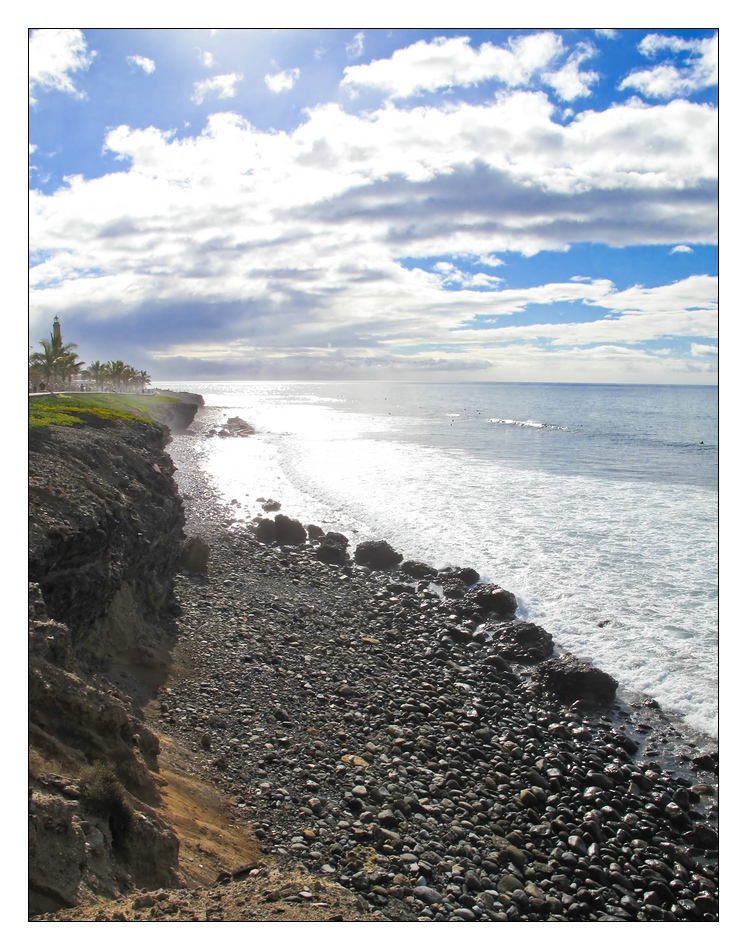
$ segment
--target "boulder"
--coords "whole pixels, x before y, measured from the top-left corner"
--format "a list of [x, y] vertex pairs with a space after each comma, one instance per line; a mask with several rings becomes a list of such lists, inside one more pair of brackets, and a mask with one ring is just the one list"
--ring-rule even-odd
[[494, 653], [494, 654], [487, 655], [483, 661], [483, 665], [496, 669], [502, 672], [511, 672], [511, 668], [510, 665], [501, 653]]
[[694, 766], [700, 769], [711, 772], [715, 774], [718, 770], [718, 752], [709, 754], [709, 753], [702, 754], [694, 757], [692, 761]]
[[331, 531], [326, 534], [325, 539], [328, 543], [336, 545], [346, 551], [349, 545], [349, 540], [343, 533]]
[[329, 564], [344, 565], [349, 561], [349, 556], [347, 551], [348, 541], [345, 536], [334, 532], [329, 532], [321, 541], [317, 549], [317, 555], [318, 559], [325, 563]]
[[518, 605], [517, 600], [514, 594], [496, 585], [488, 584], [479, 584], [467, 591], [463, 599], [463, 609], [485, 614], [494, 614], [499, 617], [512, 617]]
[[438, 578], [440, 583], [452, 578], [456, 578], [463, 582], [467, 587], [471, 587], [479, 581], [480, 575], [474, 568], [466, 567], [449, 567], [438, 571]]
[[580, 700], [602, 705], [610, 704], [614, 701], [618, 684], [613, 677], [588, 663], [568, 654], [562, 656], [546, 660], [537, 666], [537, 678], [544, 688], [565, 701], [572, 701]]
[[405, 560], [401, 565], [401, 571], [410, 577], [420, 580], [431, 578], [435, 578], [438, 573], [436, 569], [424, 562], [415, 560]]
[[403, 555], [395, 551], [387, 541], [375, 541], [363, 542], [356, 547], [354, 557], [355, 562], [375, 570], [385, 570], [394, 567], [403, 560]]
[[199, 535], [188, 539], [184, 542], [180, 564], [181, 568], [191, 573], [203, 574], [207, 573], [207, 567], [210, 554], [210, 549], [208, 544]]
[[445, 599], [459, 599], [464, 597], [468, 589], [467, 585], [458, 577], [454, 576], [442, 581], [441, 585]]
[[255, 523], [254, 529], [257, 539], [267, 544], [292, 545], [300, 545], [305, 543], [307, 538], [306, 530], [301, 522], [279, 513], [274, 519], [260, 518]]
[[229, 418], [222, 428], [219, 430], [218, 435], [221, 437], [245, 437], [255, 434], [255, 430], [253, 426], [237, 416]]
[[489, 628], [493, 636], [493, 642], [497, 644], [502, 654], [512, 661], [526, 663], [536, 663], [551, 657], [554, 650], [554, 645], [552, 637], [543, 627], [528, 622], [515, 621]]
[[279, 544], [284, 545], [300, 545], [305, 543], [307, 539], [307, 535], [306, 530], [300, 521], [291, 518], [282, 514], [278, 514], [275, 519], [276, 533], [276, 539]]
[[260, 518], [255, 521], [254, 526], [254, 531], [258, 540], [266, 544], [271, 544], [276, 541], [277, 533], [274, 519], [266, 518]]

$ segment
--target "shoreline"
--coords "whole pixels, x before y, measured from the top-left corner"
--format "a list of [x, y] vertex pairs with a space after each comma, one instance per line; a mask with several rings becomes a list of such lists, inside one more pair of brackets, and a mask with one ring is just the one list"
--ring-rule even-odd
[[[371, 908], [382, 909], [389, 919], [715, 920], [715, 849], [686, 843], [696, 825], [703, 843], [714, 844], [718, 817], [715, 773], [693, 765], [697, 751], [715, 752], [716, 740], [699, 735], [643, 698], [620, 690], [612, 707], [586, 711], [548, 697], [532, 682], [531, 669], [511, 664], [511, 677], [489, 684], [475, 661], [485, 651], [480, 644], [456, 642], [438, 633], [446, 607], [427, 598], [395, 634], [382, 602], [408, 599], [397, 574], [336, 569], [317, 560], [312, 547], [262, 545], [208, 484], [188, 443], [206, 434], [200, 425], [169, 446], [186, 511], [188, 533], [209, 541], [212, 559], [207, 576], [183, 577], [178, 584], [186, 636], [183, 645], [194, 664], [197, 691], [185, 682], [165, 695], [160, 723], [203, 758], [205, 768], [238, 800], [239, 812], [257, 811], [256, 825], [270, 855], [294, 861], [360, 891]], [[490, 761], [491, 768], [455, 781], [459, 791], [443, 797], [442, 773], [465, 759], [462, 739], [482, 731], [473, 762]], [[223, 709], [223, 726], [214, 726], [203, 694], [228, 688], [242, 694], [241, 714]], [[308, 700], [301, 723], [267, 696], [294, 702], [299, 692]], [[465, 692], [479, 694], [477, 715], [472, 720], [454, 703]], [[464, 854], [452, 854], [455, 821], [473, 838]], [[367, 851], [374, 871], [339, 860], [357, 849]], [[438, 848], [423, 845], [447, 817], [450, 830]], [[626, 868], [624, 901], [614, 887], [614, 867]], [[711, 882], [696, 894], [682, 882], [692, 874]], [[325, 599], [345, 599], [343, 614], [325, 611]], [[413, 649], [421, 654], [408, 676], [398, 677], [397, 663], [414, 663]], [[535, 748], [532, 768], [514, 749]], [[265, 608], [253, 611], [247, 596], [265, 597]], [[311, 616], [319, 626], [316, 642], [308, 640]], [[529, 902], [505, 890], [517, 882]], [[524, 857], [508, 851], [512, 832]], [[442, 902], [425, 900], [424, 887], [439, 894]], [[591, 887], [584, 862], [597, 868]], [[446, 742], [440, 760], [429, 746]], [[371, 718], [381, 720], [381, 727], [371, 736]], [[409, 691], [421, 698], [397, 703]], [[579, 888], [587, 900], [570, 900]], [[448, 659], [437, 658], [446, 643]]]
[[[644, 691], [624, 685], [618, 682], [617, 697], [631, 707], [656, 704], [655, 709], [659, 715], [666, 718], [664, 725], [671, 725], [682, 734], [682, 744], [694, 744], [698, 746], [712, 746], [717, 749], [719, 744], [718, 726], [714, 734], [689, 722], [682, 711], [662, 705], [660, 701]], [[199, 408], [192, 425], [180, 434], [190, 439], [204, 439], [212, 428], [214, 433], [222, 428], [221, 420], [225, 420], [227, 411], [220, 407], [207, 406], [203, 404]], [[216, 503], [223, 511], [215, 516], [226, 520], [239, 528], [250, 529], [253, 515], [266, 516], [258, 504], [223, 501], [216, 494]], [[557, 642], [552, 630], [548, 630], [555, 642], [556, 652], [577, 656], [597, 667], [596, 662], [586, 656], [576, 654], [572, 649]], [[327, 530], [349, 534], [351, 528], [341, 522], [333, 524], [321, 522]], [[520, 619], [534, 623], [538, 622], [528, 615], [522, 606]], [[306, 523], [304, 514], [294, 510], [292, 517]], [[355, 530], [353, 529], [350, 546], [354, 546]], [[406, 556], [420, 558], [419, 551]], [[605, 671], [604, 665], [600, 663], [599, 668]], [[494, 583], [501, 585], [500, 577]], [[282, 507], [283, 514], [289, 513]], [[486, 578], [482, 578], [479, 583], [483, 583]], [[283, 499], [278, 499], [282, 505]]]

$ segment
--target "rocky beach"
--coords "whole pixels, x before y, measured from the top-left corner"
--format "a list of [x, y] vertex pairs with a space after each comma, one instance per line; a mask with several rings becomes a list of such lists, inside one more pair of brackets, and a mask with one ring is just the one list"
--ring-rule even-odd
[[[337, 920], [426, 922], [591, 921], [716, 921], [718, 917], [718, 750], [644, 697], [621, 696], [608, 675], [556, 650], [551, 632], [515, 618], [515, 595], [481, 580], [468, 565], [430, 565], [404, 558], [384, 541], [357, 545], [340, 525], [329, 531], [284, 512], [281, 500], [257, 498], [258, 517], [248, 524], [220, 499], [199, 468], [196, 447], [203, 438], [252, 438], [251, 420], [221, 418], [220, 411], [201, 409], [186, 431], [134, 439], [118, 430], [95, 431], [99, 449], [89, 468], [100, 476], [103, 458], [114, 459], [107, 488], [80, 467], [87, 433], [69, 433], [32, 448], [33, 515], [39, 527], [32, 535], [32, 745], [38, 757], [32, 780], [32, 916], [49, 920]], [[159, 806], [176, 780], [171, 764], [177, 762], [224, 803], [226, 826], [192, 845]], [[113, 768], [136, 818], [125, 842], [86, 802], [79, 774], [101, 759]], [[74, 737], [59, 719], [81, 715], [71, 697], [83, 682], [91, 708], [118, 710], [102, 740], [90, 735]], [[85, 869], [62, 885], [50, 880], [66, 876], [45, 851], [50, 819]], [[73, 453], [64, 499], [50, 497], [44, 461], [52, 441], [55, 453]], [[200, 855], [212, 855], [210, 883], [199, 880]], [[232, 851], [220, 842], [232, 829]], [[117, 512], [105, 526], [102, 510]]]

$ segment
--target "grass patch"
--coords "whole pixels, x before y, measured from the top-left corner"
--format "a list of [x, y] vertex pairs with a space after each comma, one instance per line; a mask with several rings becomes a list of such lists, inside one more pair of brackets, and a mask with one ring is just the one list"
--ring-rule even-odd
[[134, 395], [95, 393], [73, 394], [64, 393], [29, 397], [29, 428], [35, 428], [55, 425], [62, 426], [91, 425], [95, 426], [112, 425], [118, 421], [139, 421], [154, 424], [158, 421], [158, 411], [179, 402], [177, 398], [158, 395]]

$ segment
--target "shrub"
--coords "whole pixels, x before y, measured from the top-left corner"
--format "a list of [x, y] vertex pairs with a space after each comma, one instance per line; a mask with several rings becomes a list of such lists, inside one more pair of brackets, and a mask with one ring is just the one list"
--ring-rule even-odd
[[79, 782], [80, 800], [93, 813], [108, 820], [113, 846], [118, 849], [123, 846], [131, 828], [133, 819], [133, 811], [125, 796], [124, 790], [115, 773], [110, 767], [102, 763], [97, 763], [92, 766], [85, 768], [81, 774]]

